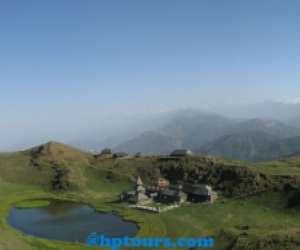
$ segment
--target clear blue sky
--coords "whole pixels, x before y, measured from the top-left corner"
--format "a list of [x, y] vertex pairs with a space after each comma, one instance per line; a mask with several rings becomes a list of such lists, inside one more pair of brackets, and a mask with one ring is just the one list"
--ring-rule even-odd
[[[187, 1], [165, 0], [121, 0], [117, 1], [81, 0], [50, 0], [46, 1], [34, 0], [13, 0], [0, 2], [0, 103], [1, 133], [7, 134], [12, 131], [22, 134], [24, 129], [33, 132], [37, 129], [48, 124], [51, 129], [89, 121], [89, 117], [98, 117], [101, 123], [101, 116], [161, 111], [187, 107], [199, 107], [232, 102], [258, 102], [268, 99], [298, 98], [300, 94], [300, 2], [296, 0], [253, 0], [249, 1], [233, 0], [191, 0]], [[38, 130], [42, 135], [47, 130]]]

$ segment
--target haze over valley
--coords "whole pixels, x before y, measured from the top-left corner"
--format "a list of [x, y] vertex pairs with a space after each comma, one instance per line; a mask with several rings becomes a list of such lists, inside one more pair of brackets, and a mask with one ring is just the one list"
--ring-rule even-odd
[[58, 141], [92, 152], [99, 152], [106, 147], [112, 148], [115, 152], [122, 151], [132, 154], [139, 152], [148, 155], [155, 155], [168, 154], [177, 148], [188, 148], [196, 154], [220, 156], [236, 160], [257, 161], [277, 159], [299, 153], [300, 129], [300, 104], [296, 103], [272, 102], [264, 102], [256, 104], [247, 104], [225, 105], [208, 109], [196, 109], [188, 108], [150, 114], [133, 115], [106, 116], [103, 123], [95, 122], [100, 118], [94, 117], [83, 117], [85, 123], [73, 126], [69, 123], [65, 123], [61, 128], [69, 128], [59, 133], [54, 133], [41, 130], [41, 136], [36, 135], [30, 139], [30, 133], [25, 133], [18, 136], [17, 140], [4, 144], [7, 140], [2, 140], [2, 150], [7, 151], [23, 149], [50, 141]]

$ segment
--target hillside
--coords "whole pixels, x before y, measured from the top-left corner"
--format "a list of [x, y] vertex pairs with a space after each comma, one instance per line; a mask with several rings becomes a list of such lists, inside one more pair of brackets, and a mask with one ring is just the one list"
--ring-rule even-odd
[[[98, 178], [109, 182], [120, 181], [134, 181], [139, 174], [146, 182], [154, 181], [160, 176], [167, 178], [172, 182], [182, 181], [194, 183], [206, 183], [211, 185], [225, 195], [239, 196], [243, 194], [258, 193], [264, 190], [270, 190], [274, 188], [274, 184], [271, 177], [273, 173], [265, 172], [269, 165], [266, 163], [261, 163], [264, 167], [253, 169], [244, 164], [227, 161], [221, 158], [196, 156], [186, 158], [152, 157], [109, 159], [99, 159], [93, 155], [60, 143], [50, 142], [25, 151], [7, 154], [0, 154], [0, 175], [2, 180], [14, 183], [33, 185], [39, 185], [46, 189], [56, 191], [77, 190], [86, 189]], [[292, 165], [290, 160], [287, 165]], [[288, 159], [299, 159], [296, 157]]]
[[[220, 159], [201, 157], [193, 157], [180, 159], [153, 157], [121, 159], [98, 159], [92, 155], [62, 144], [50, 142], [49, 143], [21, 152], [0, 156], [0, 168], [1, 178], [6, 181], [16, 183], [41, 185], [51, 190], [57, 191], [85, 189], [96, 176], [112, 181], [117, 180], [134, 180], [139, 175], [147, 182], [155, 181], [160, 176], [170, 179], [173, 182], [181, 181], [196, 182], [206, 182], [225, 194], [239, 195], [243, 192], [248, 194], [247, 187], [241, 191], [238, 182], [242, 183], [248, 178], [247, 183], [251, 185], [249, 181], [253, 178], [253, 185], [264, 187], [267, 182], [271, 188], [271, 184], [266, 175], [259, 178], [262, 183], [257, 183], [257, 175], [256, 171], [252, 172], [245, 167], [240, 167], [227, 163]], [[237, 185], [231, 185], [233, 181]], [[261, 180], [266, 179], [266, 183]], [[255, 190], [253, 186], [250, 190]]]
[[300, 137], [297, 137], [282, 139], [264, 132], [254, 132], [256, 131], [239, 134], [233, 134], [224, 136], [204, 146], [200, 151], [201, 153], [205, 154], [221, 156], [232, 159], [252, 161], [253, 162], [271, 160], [278, 159], [296, 154], [300, 151]]
[[54, 142], [49, 142], [49, 143], [35, 147], [31, 149], [14, 153], [2, 154], [0, 156], [0, 175], [3, 180], [25, 184], [35, 184], [44, 186], [51, 189], [62, 189], [79, 187], [77, 186], [84, 182], [84, 169], [91, 164], [90, 163], [92, 156], [79, 150], [66, 145]]
[[[118, 212], [127, 219], [137, 221], [140, 227], [140, 235], [179, 236], [184, 232], [184, 236], [214, 235], [218, 250], [247, 249], [252, 250], [279, 249], [296, 249], [297, 240], [300, 231], [298, 227], [300, 220], [297, 212], [300, 205], [296, 201], [299, 196], [300, 184], [299, 158], [295, 157], [281, 162], [270, 162], [249, 166], [236, 162], [236, 163], [213, 157], [191, 157], [181, 158], [159, 157], [149, 157], [114, 159], [99, 159], [92, 155], [62, 144], [51, 142], [25, 151], [8, 154], [0, 154], [0, 226], [0, 230], [5, 239], [0, 236], [0, 246], [7, 250], [17, 249], [36, 250], [70, 250], [83, 250], [86, 246], [56, 242], [23, 236], [14, 230], [8, 229], [5, 218], [9, 209], [16, 201], [38, 197], [53, 197], [63, 199], [70, 199], [91, 204], [100, 210]], [[160, 175], [174, 182], [181, 181], [193, 183], [208, 183], [219, 193], [219, 200], [214, 204], [187, 204], [182, 207], [159, 216], [130, 209], [126, 205], [115, 202], [119, 193], [130, 188], [137, 176], [141, 176], [145, 183], [153, 183]], [[180, 224], [180, 228], [174, 226]], [[285, 175], [290, 172], [290, 176]]]

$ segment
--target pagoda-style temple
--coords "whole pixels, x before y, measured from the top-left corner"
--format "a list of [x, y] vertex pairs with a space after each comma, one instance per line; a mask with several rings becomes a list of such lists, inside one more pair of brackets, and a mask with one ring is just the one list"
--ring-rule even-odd
[[138, 177], [136, 181], [135, 189], [131, 191], [127, 192], [123, 192], [120, 196], [120, 200], [123, 201], [127, 201], [131, 203], [140, 204], [146, 204], [152, 201], [152, 199], [148, 196], [146, 194], [146, 189], [140, 177]]

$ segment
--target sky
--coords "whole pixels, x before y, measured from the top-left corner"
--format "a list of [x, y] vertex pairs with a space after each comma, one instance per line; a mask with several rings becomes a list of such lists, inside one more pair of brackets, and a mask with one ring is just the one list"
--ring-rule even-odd
[[113, 124], [137, 115], [150, 114], [189, 107], [198, 108], [208, 108], [215, 105], [262, 102], [268, 100], [279, 100], [285, 102], [299, 101], [300, 93], [300, 28], [300, 2], [296, 0], [253, 0], [249, 1], [231, 0], [191, 0], [187, 1], [167, 0], [118, 0], [101, 1], [97, 0], [53, 0], [49, 1], [29, 0], [0, 1], [0, 149], [51, 139], [67, 139], [96, 128], [109, 127]]

